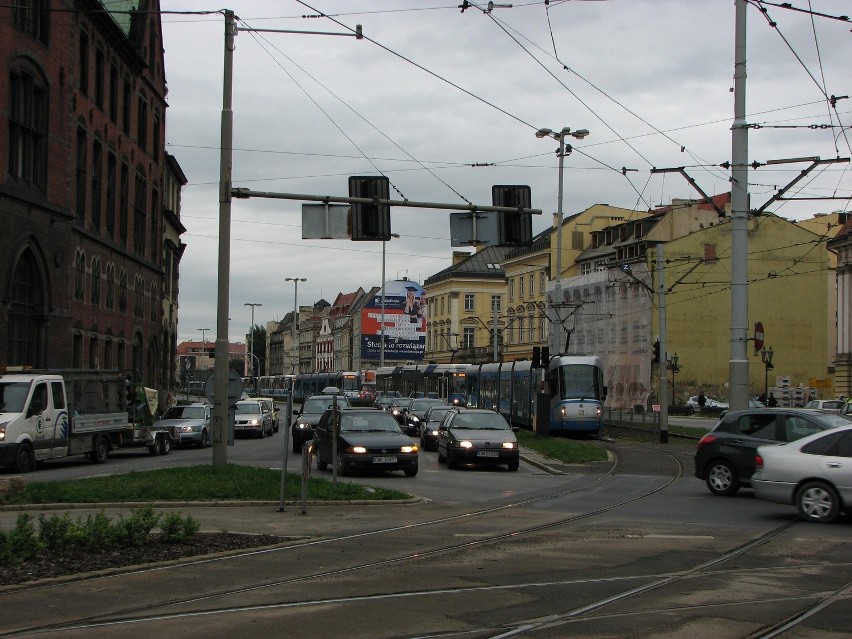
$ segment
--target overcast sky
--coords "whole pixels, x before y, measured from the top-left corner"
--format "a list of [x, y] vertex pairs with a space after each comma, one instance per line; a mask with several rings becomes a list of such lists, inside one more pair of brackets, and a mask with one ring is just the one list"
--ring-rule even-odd
[[[545, 212], [534, 219], [534, 233], [549, 226], [557, 206], [557, 141], [535, 138], [537, 128], [590, 130], [564, 162], [565, 216], [599, 203], [639, 210], [698, 195], [678, 174], [651, 174], [651, 168], [683, 167], [709, 195], [729, 191], [729, 172], [718, 166], [731, 158], [735, 13], [733, 0], [560, 0], [514, 2], [512, 8], [495, 5], [491, 13], [439, 0], [318, 0], [314, 2], [234, 0], [225, 5], [239, 16], [239, 28], [351, 33], [361, 24], [365, 38], [238, 31], [234, 59], [234, 186], [272, 192], [346, 196], [348, 175], [387, 174], [394, 198], [430, 202], [491, 204], [491, 184], [529, 184], [533, 206]], [[749, 162], [818, 156], [824, 159], [850, 156], [852, 99], [839, 99], [833, 112], [825, 96], [852, 96], [852, 23], [766, 5], [766, 15], [750, 5], [747, 20], [747, 103], [749, 131]], [[179, 341], [216, 337], [219, 154], [224, 42], [224, 17], [164, 14], [163, 19], [168, 96], [166, 143], [190, 180], [183, 191], [184, 254], [180, 274]], [[254, 323], [281, 319], [294, 308], [294, 285], [283, 278], [300, 276], [299, 306], [381, 284], [382, 243], [302, 239], [299, 200], [234, 199], [231, 231], [230, 340], [242, 342], [251, 322], [251, 303], [256, 303]], [[447, 211], [396, 207], [392, 212], [393, 240], [386, 245], [386, 279], [406, 278], [420, 282], [452, 263]], [[791, 220], [851, 208], [852, 173], [848, 164], [832, 164], [813, 172], [791, 192], [798, 196], [840, 196], [848, 199], [777, 203], [771, 210]], [[749, 172], [752, 207], [758, 207], [810, 164], [797, 162]], [[163, 12], [220, 9], [199, 0], [160, 0]], [[849, 4], [820, 0], [796, 0], [793, 5], [834, 16]]]

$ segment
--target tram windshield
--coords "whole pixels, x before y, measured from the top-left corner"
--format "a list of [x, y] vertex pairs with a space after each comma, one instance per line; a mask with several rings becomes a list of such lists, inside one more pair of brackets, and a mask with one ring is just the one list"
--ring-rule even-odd
[[562, 399], [595, 399], [600, 400], [602, 396], [602, 387], [598, 368], [587, 364], [571, 364], [560, 367], [560, 375], [561, 395]]

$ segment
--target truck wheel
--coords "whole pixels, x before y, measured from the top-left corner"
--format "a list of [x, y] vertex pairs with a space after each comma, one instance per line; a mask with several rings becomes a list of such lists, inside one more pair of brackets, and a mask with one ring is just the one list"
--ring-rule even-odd
[[164, 455], [168, 455], [171, 449], [171, 438], [165, 435], [159, 438], [158, 442], [159, 450], [160, 454]]
[[107, 461], [109, 453], [109, 446], [105, 437], [99, 435], [95, 440], [92, 450], [90, 454], [91, 460], [94, 464], [102, 464]]
[[14, 471], [18, 473], [24, 473], [32, 471], [35, 465], [35, 460], [33, 450], [29, 444], [25, 443], [19, 446], [14, 458], [13, 467]]
[[156, 456], [160, 454], [160, 452], [158, 443], [154, 443], [156, 444], [149, 445], [148, 448], [149, 454], [152, 456]]

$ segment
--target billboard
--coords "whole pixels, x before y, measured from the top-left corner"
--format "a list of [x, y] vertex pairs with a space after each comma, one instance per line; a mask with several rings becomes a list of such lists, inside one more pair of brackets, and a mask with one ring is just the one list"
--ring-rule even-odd
[[[424, 358], [426, 341], [427, 309], [425, 290], [418, 283], [406, 280], [393, 280], [385, 283], [384, 308], [384, 354], [386, 360], [420, 361]], [[382, 299], [381, 290], [362, 308], [361, 327], [361, 359], [379, 360], [381, 351]]]

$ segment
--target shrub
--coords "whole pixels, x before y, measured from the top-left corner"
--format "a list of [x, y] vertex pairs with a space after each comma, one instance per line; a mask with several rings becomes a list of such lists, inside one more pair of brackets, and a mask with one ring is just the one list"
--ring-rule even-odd
[[20, 514], [17, 519], [15, 528], [6, 534], [6, 553], [11, 559], [15, 563], [34, 559], [38, 555], [41, 545], [33, 524], [33, 518], [27, 514]]
[[79, 542], [82, 547], [87, 550], [95, 550], [113, 546], [117, 543], [119, 531], [111, 522], [103, 510], [95, 515], [88, 515], [85, 522], [80, 524], [80, 535]]
[[54, 515], [47, 519], [44, 514], [39, 514], [39, 529], [38, 538], [43, 547], [55, 552], [63, 554], [71, 551], [80, 537], [79, 525], [71, 520], [70, 516], [66, 513], [61, 517]]
[[200, 528], [200, 523], [190, 515], [183, 517], [178, 513], [174, 512], [170, 512], [163, 516], [160, 528], [168, 542], [177, 543], [182, 542], [196, 534]]
[[124, 543], [135, 546], [139, 546], [145, 543], [151, 531], [157, 524], [160, 518], [154, 511], [152, 507], [148, 505], [135, 509], [127, 519], [120, 515], [119, 523], [117, 521], [116, 528], [118, 533], [116, 541], [120, 543]]

